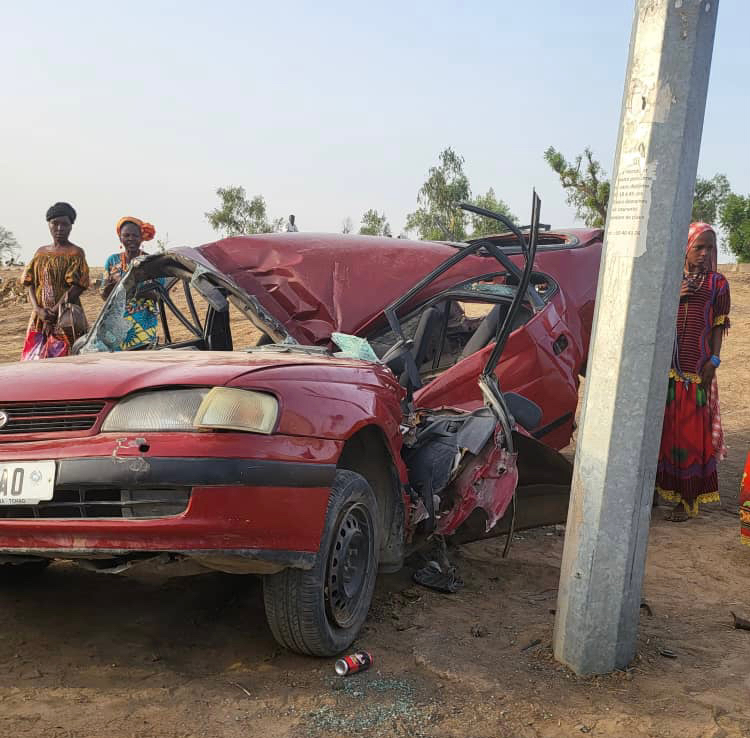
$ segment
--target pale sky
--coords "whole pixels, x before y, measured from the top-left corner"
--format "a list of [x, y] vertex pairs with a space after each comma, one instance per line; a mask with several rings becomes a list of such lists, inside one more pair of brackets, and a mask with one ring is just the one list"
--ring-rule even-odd
[[[215, 188], [243, 184], [249, 195], [263, 194], [272, 217], [295, 213], [301, 230], [338, 231], [347, 215], [357, 224], [368, 207], [386, 212], [395, 234], [400, 232], [427, 172], [443, 147], [452, 146], [462, 155], [475, 194], [492, 186], [524, 223], [527, 219], [533, 185], [542, 196], [542, 220], [560, 227], [577, 225], [556, 178], [541, 158], [546, 147], [553, 144], [571, 158], [589, 144], [611, 174], [633, 7], [632, 0], [408, 2], [177, 2], [4, 2], [0, 16], [0, 65], [3, 95], [0, 125], [0, 223], [14, 232], [26, 258], [50, 240], [43, 214], [57, 200], [69, 200], [80, 213], [71, 239], [86, 249], [92, 267], [119, 249], [113, 225], [120, 216], [130, 215], [151, 221], [171, 245], [197, 245], [216, 239], [203, 214], [216, 205]], [[721, 0], [699, 172], [703, 177], [726, 172], [735, 191], [750, 194], [750, 146], [748, 142], [750, 59], [747, 45], [750, 5], [746, 0]]]

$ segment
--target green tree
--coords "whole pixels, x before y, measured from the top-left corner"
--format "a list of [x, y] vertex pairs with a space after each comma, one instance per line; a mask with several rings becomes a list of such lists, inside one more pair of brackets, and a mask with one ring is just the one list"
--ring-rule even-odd
[[7, 265], [14, 263], [17, 259], [20, 253], [20, 247], [13, 233], [4, 227], [0, 225], [0, 264]]
[[718, 223], [725, 203], [731, 192], [730, 184], [725, 174], [716, 174], [713, 178], [709, 179], [698, 177], [696, 179], [692, 215], [692, 220], [705, 222], [713, 224]]
[[370, 209], [363, 214], [359, 231], [359, 235], [382, 236], [390, 237], [392, 235], [390, 226], [384, 212], [381, 216], [375, 209]]
[[426, 240], [448, 240], [463, 241], [466, 237], [466, 214], [457, 207], [458, 203], [470, 200], [471, 192], [468, 179], [463, 170], [464, 158], [448, 147], [439, 154], [439, 164], [429, 169], [427, 179], [420, 189], [417, 198], [418, 209], [406, 217], [406, 231], [417, 231], [419, 238]]
[[744, 196], [731, 193], [726, 198], [720, 216], [720, 222], [727, 236], [727, 245], [729, 249], [737, 258], [738, 262], [750, 262], [750, 195]]
[[248, 201], [245, 188], [237, 185], [224, 188], [219, 188], [215, 191], [220, 200], [220, 206], [205, 214], [213, 229], [228, 236], [273, 232], [280, 230], [283, 224], [283, 218], [269, 220], [265, 200], [261, 195], [257, 195]]
[[558, 175], [567, 196], [567, 203], [576, 208], [576, 216], [589, 227], [603, 227], [606, 219], [610, 188], [610, 183], [601, 167], [600, 163], [594, 159], [591, 148], [585, 147], [583, 154], [577, 156], [573, 162], [568, 162], [562, 154], [553, 147], [549, 147], [544, 154], [545, 160]]
[[[512, 222], [517, 223], [517, 219], [510, 210], [509, 206], [502, 200], [496, 197], [494, 189], [490, 188], [485, 194], [477, 197], [473, 200], [473, 204], [491, 211], [502, 214], [509, 218]], [[498, 222], [475, 214], [471, 214], [472, 229], [471, 238], [477, 238], [482, 236], [491, 235], [505, 230], [504, 226]]]

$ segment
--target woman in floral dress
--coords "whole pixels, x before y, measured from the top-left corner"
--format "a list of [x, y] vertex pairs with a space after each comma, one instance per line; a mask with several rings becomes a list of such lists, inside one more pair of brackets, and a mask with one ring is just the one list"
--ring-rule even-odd
[[[151, 240], [155, 235], [155, 230], [153, 225], [131, 216], [120, 218], [116, 225], [116, 231], [121, 243], [122, 249], [119, 253], [112, 254], [105, 263], [103, 284], [101, 292], [102, 298], [106, 300], [127, 271], [132, 260], [146, 253], [141, 248], [143, 241]], [[156, 302], [152, 294], [147, 293], [127, 299], [124, 316], [129, 325], [127, 334], [121, 345], [119, 350], [128, 350], [156, 344], [158, 321], [158, 315]]]

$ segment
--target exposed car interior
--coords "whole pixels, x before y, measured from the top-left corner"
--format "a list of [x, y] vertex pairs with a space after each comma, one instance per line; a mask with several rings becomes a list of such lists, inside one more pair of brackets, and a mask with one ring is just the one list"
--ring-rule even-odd
[[[411, 352], [417, 365], [422, 383], [426, 384], [456, 363], [481, 350], [494, 341], [508, 312], [517, 289], [513, 275], [498, 273], [482, 280], [460, 284], [442, 293], [415, 309], [408, 312], [401, 322], [405, 338], [412, 342]], [[379, 358], [383, 358], [396, 342], [396, 333], [390, 328], [376, 331], [367, 338]], [[543, 305], [557, 291], [557, 285], [547, 275], [532, 273], [531, 283], [536, 295], [540, 297]], [[511, 332], [515, 331], [531, 319], [539, 307], [526, 299], [511, 320]], [[388, 364], [397, 376], [401, 376], [405, 368], [402, 356]]]

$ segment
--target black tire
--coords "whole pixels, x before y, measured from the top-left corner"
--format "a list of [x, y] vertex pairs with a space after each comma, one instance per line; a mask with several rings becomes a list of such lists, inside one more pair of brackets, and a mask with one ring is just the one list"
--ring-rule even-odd
[[347, 649], [356, 638], [367, 616], [372, 598], [377, 574], [380, 540], [378, 505], [371, 487], [361, 475], [347, 470], [338, 470], [332, 485], [320, 547], [311, 570], [289, 569], [264, 577], [264, 601], [267, 620], [274, 637], [283, 646], [302, 655], [333, 656]]

